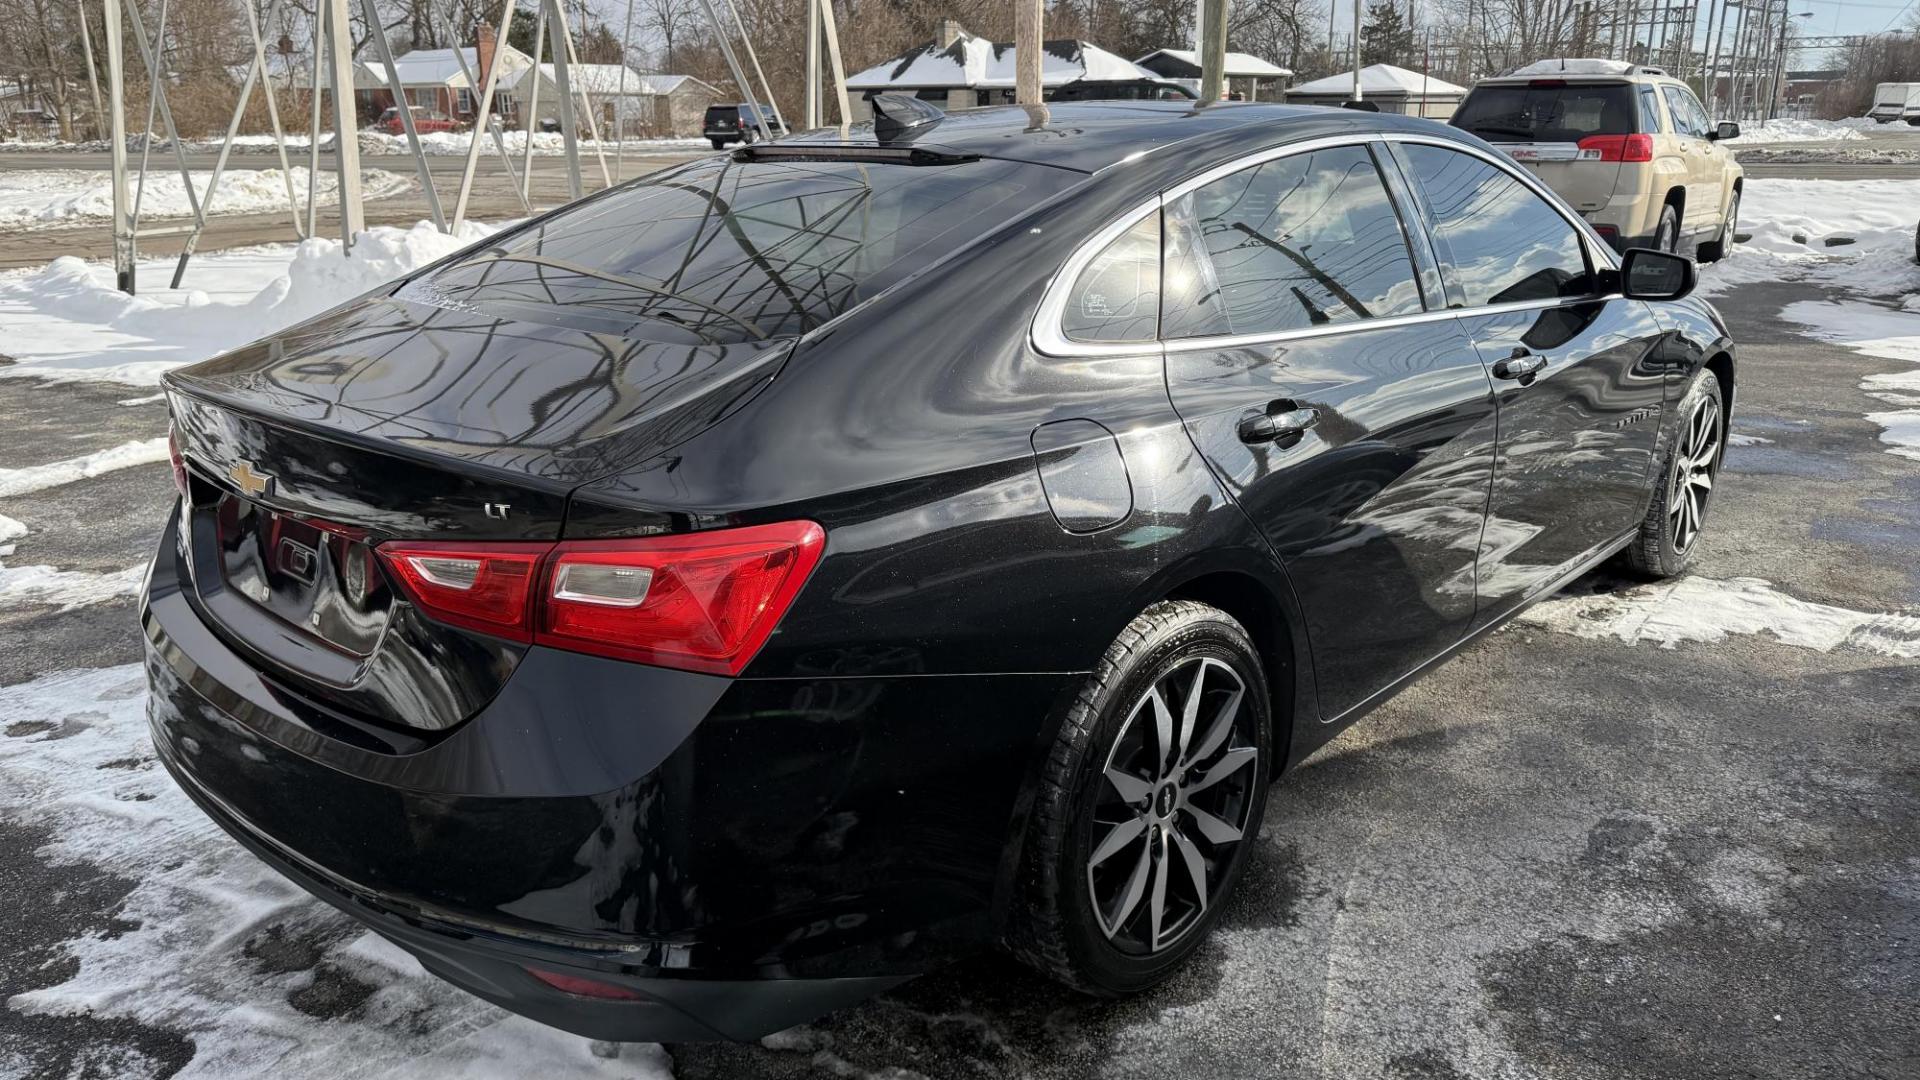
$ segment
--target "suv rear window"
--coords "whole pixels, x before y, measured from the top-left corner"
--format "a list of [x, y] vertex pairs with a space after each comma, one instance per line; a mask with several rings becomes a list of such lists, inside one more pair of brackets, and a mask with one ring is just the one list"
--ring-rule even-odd
[[645, 177], [522, 227], [409, 287], [403, 295], [530, 318], [571, 316], [613, 334], [727, 344], [796, 335], [823, 323], [1083, 179], [1083, 173], [993, 158], [926, 166], [859, 160], [747, 160], [716, 157]]
[[1569, 84], [1558, 86], [1524, 85], [1482, 85], [1472, 90], [1451, 119], [1451, 124], [1493, 142], [1575, 142], [1592, 135], [1636, 133], [1637, 129], [1633, 87], [1627, 84]]

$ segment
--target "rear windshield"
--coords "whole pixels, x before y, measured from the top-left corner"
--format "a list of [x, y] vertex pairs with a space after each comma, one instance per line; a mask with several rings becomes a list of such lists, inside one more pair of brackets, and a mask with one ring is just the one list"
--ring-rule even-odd
[[739, 111], [736, 106], [724, 106], [717, 105], [708, 107], [706, 114], [708, 119], [733, 119]]
[[670, 326], [674, 340], [732, 343], [796, 335], [816, 327], [1084, 178], [1083, 173], [995, 159], [927, 166], [851, 161], [739, 161], [722, 156], [643, 178], [526, 227], [436, 272], [410, 294], [506, 314], [534, 308], [572, 312], [611, 332], [654, 337]]
[[1637, 129], [1633, 87], [1626, 84], [1555, 85], [1482, 85], [1472, 90], [1449, 122], [1492, 142], [1575, 142], [1592, 135], [1636, 133]]

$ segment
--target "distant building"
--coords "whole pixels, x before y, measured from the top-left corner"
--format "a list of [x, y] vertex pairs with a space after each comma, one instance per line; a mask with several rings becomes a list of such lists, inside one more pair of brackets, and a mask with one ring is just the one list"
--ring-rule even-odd
[[[851, 95], [860, 95], [853, 104], [854, 120], [871, 118], [864, 98], [878, 92], [907, 92], [948, 110], [1014, 102], [1015, 48], [1011, 43], [995, 43], [967, 32], [956, 20], [943, 20], [937, 39], [849, 77], [846, 84]], [[1158, 80], [1156, 73], [1090, 43], [1071, 39], [1054, 39], [1043, 42], [1041, 79], [1044, 90], [1083, 80], [1116, 81]]]
[[[1377, 64], [1360, 68], [1362, 98], [1377, 105], [1380, 111], [1444, 120], [1451, 116], [1467, 92], [1466, 88], [1422, 73], [1387, 64]], [[1293, 104], [1340, 106], [1351, 98], [1354, 74], [1347, 72], [1292, 87], [1285, 92], [1286, 101]]]
[[[1229, 51], [1225, 57], [1224, 74], [1230, 91], [1243, 91], [1247, 100], [1259, 100], [1261, 83], [1269, 84], [1269, 99], [1275, 98], [1274, 89], [1284, 89], [1285, 80], [1293, 75], [1292, 71], [1249, 54]], [[1197, 54], [1194, 50], [1161, 49], [1136, 59], [1137, 64], [1168, 80], [1181, 82], [1197, 92], [1201, 77], [1201, 68]], [[1242, 86], [1234, 86], [1234, 80], [1242, 80]]]
[[[374, 58], [355, 62], [355, 89], [363, 110], [377, 113], [394, 104], [396, 85], [410, 104], [466, 121], [474, 119], [476, 100], [494, 63], [500, 66], [495, 93], [518, 82], [532, 65], [530, 57], [509, 45], [497, 45], [493, 28], [484, 22], [476, 30], [476, 46], [457, 49], [413, 50], [394, 59], [394, 73], [387, 72], [384, 63]], [[517, 102], [509, 94], [496, 98], [495, 112], [509, 128], [518, 122]]]
[[[568, 74], [576, 94], [584, 93], [594, 108], [594, 122], [601, 135], [611, 136], [617, 128], [626, 136], [651, 137], [699, 137], [706, 107], [721, 96], [716, 88], [698, 78], [684, 75], [645, 75], [616, 64], [571, 64]], [[558, 89], [554, 64], [542, 64], [525, 71], [510, 92], [521, 110], [534, 101], [534, 86], [538, 83], [537, 123], [558, 120]], [[584, 119], [578, 119], [582, 136], [587, 130]]]

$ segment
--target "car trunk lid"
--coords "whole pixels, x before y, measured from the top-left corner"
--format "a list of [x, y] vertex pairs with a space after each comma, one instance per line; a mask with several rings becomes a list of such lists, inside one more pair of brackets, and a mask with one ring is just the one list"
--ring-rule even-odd
[[[591, 329], [523, 321], [422, 303], [405, 291], [330, 314], [276, 338], [168, 377], [178, 445], [192, 478], [180, 536], [197, 606], [211, 626], [302, 706], [340, 718], [415, 729], [446, 729], [479, 709], [500, 687], [526, 649], [521, 644], [431, 621], [405, 602], [374, 552], [381, 542], [395, 538], [490, 542], [550, 542], [561, 535], [569, 493], [580, 484], [658, 456], [714, 421], [772, 378], [791, 343], [694, 344], [614, 336]], [[636, 531], [672, 527], [661, 522], [635, 521]]]

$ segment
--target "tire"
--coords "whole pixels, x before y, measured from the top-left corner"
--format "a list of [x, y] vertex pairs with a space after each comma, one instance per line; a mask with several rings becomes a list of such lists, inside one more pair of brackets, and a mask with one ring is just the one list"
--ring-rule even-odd
[[1703, 263], [1716, 262], [1728, 255], [1735, 242], [1741, 194], [1737, 188], [1733, 193], [1716, 240], [1700, 244], [1698, 255], [1698, 261]]
[[727, 140], [716, 138], [711, 138], [710, 140], [713, 149], [717, 151], [725, 149], [727, 144]]
[[[1006, 936], [1009, 951], [1045, 976], [1090, 995], [1115, 997], [1148, 989], [1167, 979], [1202, 944], [1242, 872], [1258, 832], [1272, 759], [1272, 729], [1264, 670], [1245, 628], [1220, 610], [1194, 601], [1163, 601], [1142, 612], [1119, 635], [1075, 699], [1045, 760], [1023, 852], [1021, 876]], [[1195, 685], [1201, 687], [1196, 710], [1185, 708]], [[1155, 696], [1167, 707], [1163, 724]]]
[[1702, 369], [1694, 379], [1675, 414], [1676, 421], [1666, 441], [1659, 472], [1660, 482], [1650, 496], [1649, 508], [1636, 537], [1625, 551], [1627, 565], [1635, 574], [1652, 580], [1676, 576], [1686, 569], [1697, 549], [1726, 445], [1727, 420], [1718, 379], [1713, 371]]
[[1660, 218], [1654, 236], [1654, 247], [1660, 251], [1676, 252], [1678, 247], [1679, 227], [1679, 217], [1676, 208], [1670, 203], [1663, 206]]

